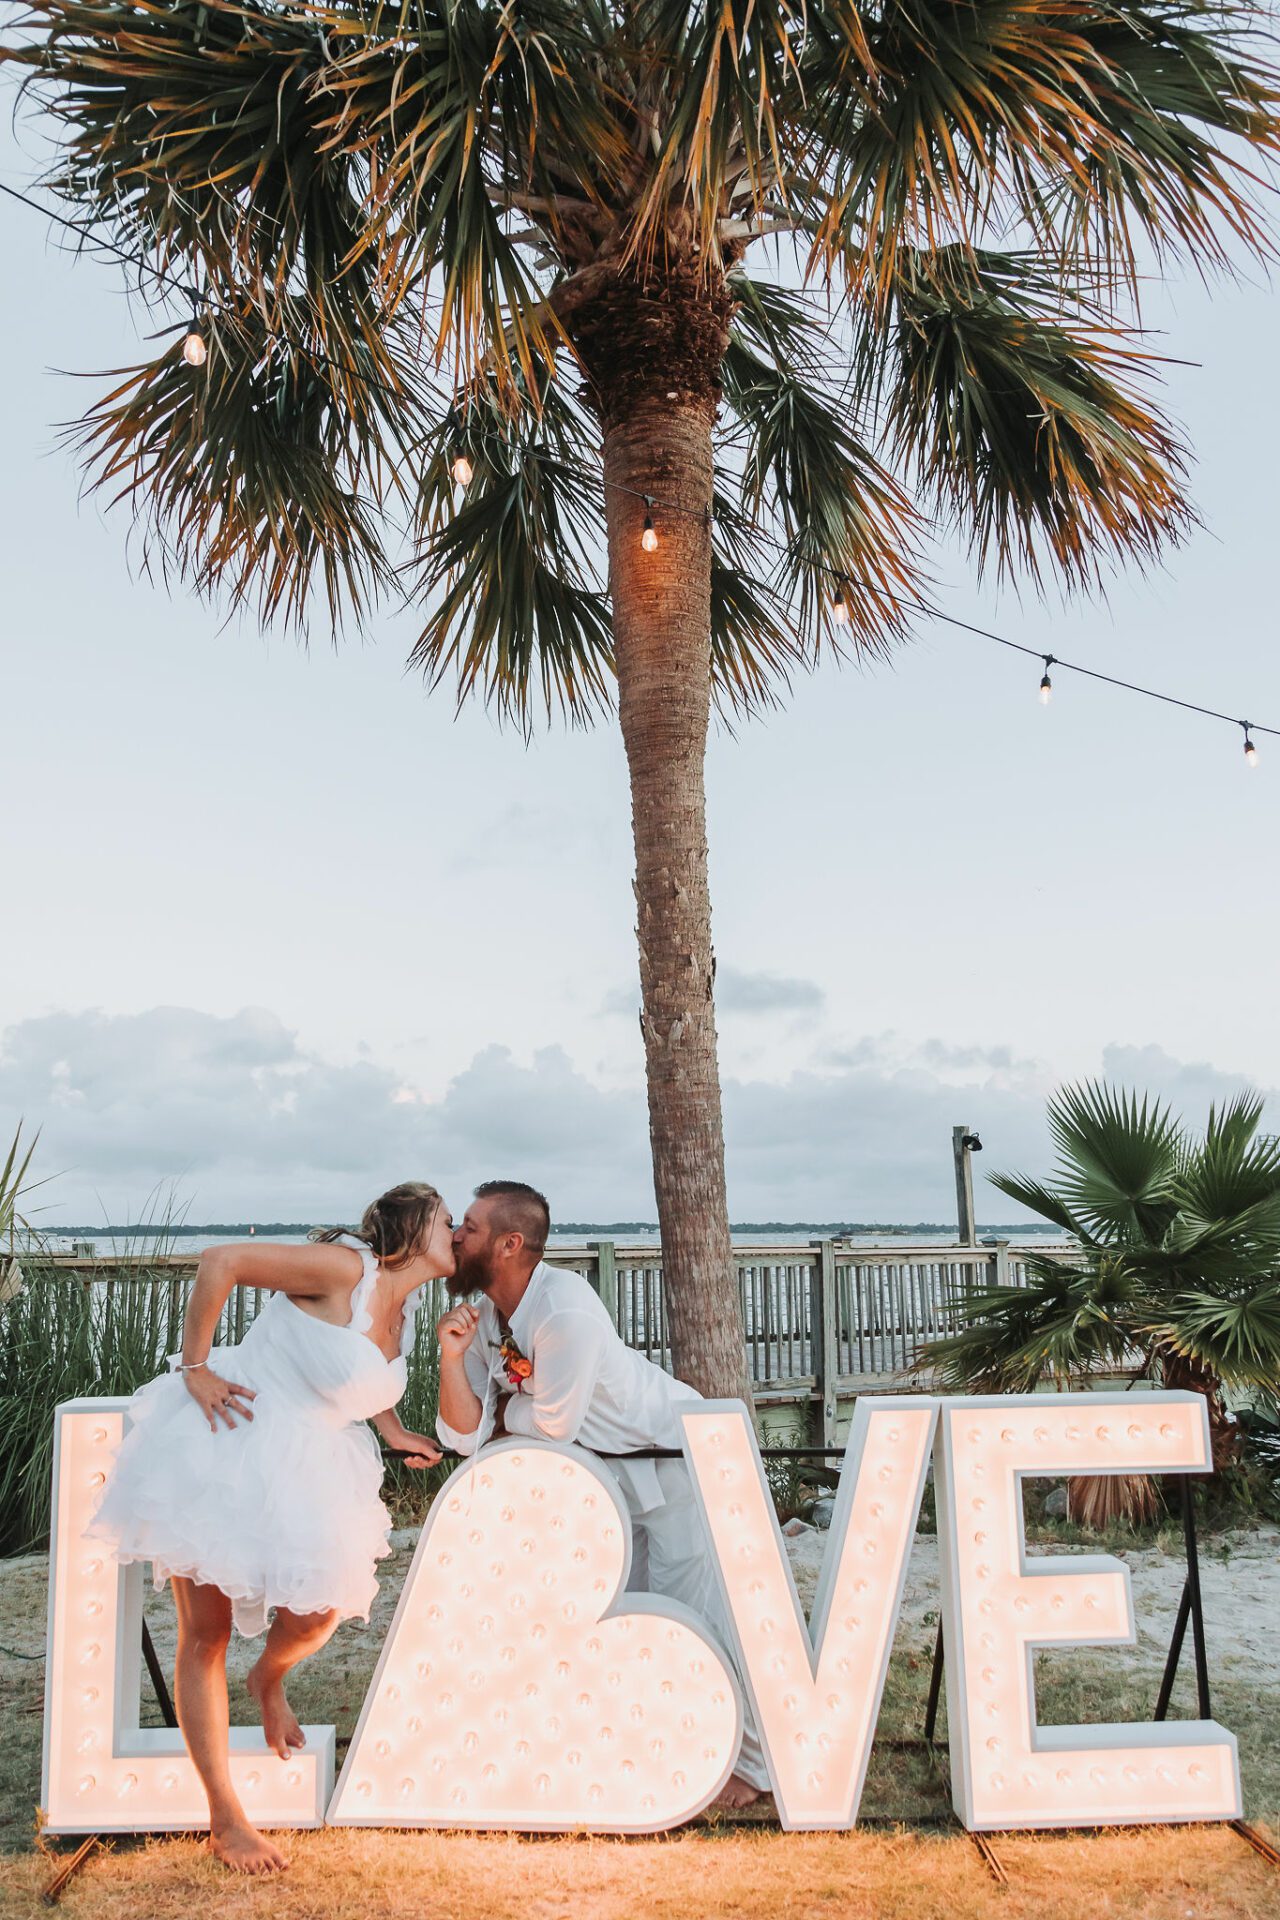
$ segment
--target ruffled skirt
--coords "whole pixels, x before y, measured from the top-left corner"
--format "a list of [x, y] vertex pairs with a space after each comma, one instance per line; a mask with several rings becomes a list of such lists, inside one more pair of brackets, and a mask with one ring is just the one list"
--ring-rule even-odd
[[[390, 1552], [391, 1517], [380, 1495], [384, 1467], [376, 1441], [364, 1423], [335, 1425], [312, 1409], [291, 1404], [276, 1391], [258, 1393], [252, 1421], [213, 1430], [177, 1373], [153, 1379], [131, 1398], [128, 1423], [87, 1534], [104, 1542], [119, 1562], [151, 1562], [157, 1590], [174, 1574], [218, 1588], [232, 1600], [234, 1626], [247, 1638], [264, 1632], [277, 1606], [302, 1614], [329, 1611], [366, 1620], [378, 1589], [374, 1563]], [[219, 1349], [220, 1372], [257, 1388], [252, 1368], [231, 1349]]]

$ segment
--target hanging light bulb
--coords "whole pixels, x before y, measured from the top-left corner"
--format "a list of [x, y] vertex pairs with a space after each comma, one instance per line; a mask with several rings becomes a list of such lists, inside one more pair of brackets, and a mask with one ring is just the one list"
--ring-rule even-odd
[[182, 355], [185, 362], [193, 368], [203, 367], [207, 358], [207, 345], [204, 334], [204, 325], [198, 310], [193, 313], [191, 322], [182, 342]]
[[1054, 656], [1047, 654], [1044, 658], [1045, 670], [1039, 686], [1039, 692], [1041, 704], [1048, 705], [1051, 697], [1052, 684], [1049, 669], [1055, 662]]
[[641, 541], [642, 548], [647, 552], [654, 552], [659, 544], [652, 516], [652, 497], [645, 495], [644, 498], [646, 509]]
[[452, 474], [455, 482], [464, 487], [470, 484], [474, 472], [472, 464], [464, 452], [457, 452], [454, 457], [452, 464]]
[[1243, 721], [1241, 724], [1244, 731], [1244, 754], [1247, 762], [1251, 767], [1256, 766], [1258, 759], [1257, 749], [1251, 738], [1249, 730], [1249, 723]]
[[849, 617], [848, 607], [844, 596], [842, 584], [838, 583], [833, 594], [831, 615], [834, 625], [847, 625]]

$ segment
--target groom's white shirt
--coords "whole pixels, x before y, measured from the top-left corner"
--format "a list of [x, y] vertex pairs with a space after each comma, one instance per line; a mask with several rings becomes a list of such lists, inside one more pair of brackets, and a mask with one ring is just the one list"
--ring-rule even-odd
[[[504, 1366], [497, 1312], [489, 1297], [480, 1299], [477, 1331], [464, 1357], [466, 1377], [483, 1406], [479, 1423], [474, 1432], [461, 1433], [439, 1417], [435, 1426], [442, 1443], [462, 1454], [470, 1454], [491, 1438], [499, 1395], [507, 1392], [506, 1433], [576, 1443], [602, 1454], [624, 1454], [649, 1448], [681, 1448], [681, 1435], [676, 1408], [679, 1402], [701, 1398], [696, 1389], [676, 1379], [624, 1344], [599, 1296], [581, 1274], [539, 1262], [509, 1322], [512, 1336], [534, 1370], [520, 1392], [511, 1392]], [[661, 1505], [665, 1498], [652, 1460], [609, 1460], [609, 1466], [629, 1485], [639, 1512]]]

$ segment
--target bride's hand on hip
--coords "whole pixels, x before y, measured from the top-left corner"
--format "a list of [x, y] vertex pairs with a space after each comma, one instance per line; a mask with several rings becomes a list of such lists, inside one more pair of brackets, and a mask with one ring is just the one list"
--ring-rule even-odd
[[466, 1303], [461, 1303], [444, 1315], [437, 1324], [437, 1332], [442, 1358], [456, 1360], [460, 1359], [473, 1342], [479, 1319], [478, 1309]]
[[229, 1429], [234, 1429], [237, 1415], [250, 1423], [254, 1416], [249, 1403], [256, 1397], [256, 1390], [227, 1380], [207, 1368], [193, 1368], [182, 1375], [189, 1392], [201, 1408], [212, 1431], [217, 1432], [220, 1418]]

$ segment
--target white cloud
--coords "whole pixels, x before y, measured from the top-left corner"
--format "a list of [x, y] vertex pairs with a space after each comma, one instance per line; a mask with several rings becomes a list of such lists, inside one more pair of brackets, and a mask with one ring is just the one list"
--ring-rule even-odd
[[747, 972], [728, 966], [720, 966], [716, 975], [716, 1000], [718, 1010], [728, 1013], [762, 1014], [779, 1012], [798, 1013], [818, 1013], [825, 1005], [825, 995], [817, 983], [809, 979], [775, 974], [770, 972]]
[[[437, 1093], [409, 1085], [403, 1074], [366, 1057], [344, 1065], [305, 1049], [276, 1013], [252, 1007], [225, 1018], [182, 1007], [157, 1007], [130, 1016], [87, 1011], [52, 1014], [11, 1025], [0, 1041], [0, 1140], [21, 1116], [43, 1128], [38, 1171], [61, 1176], [45, 1191], [50, 1220], [79, 1224], [136, 1217], [154, 1188], [173, 1181], [192, 1219], [349, 1219], [377, 1190], [407, 1177], [431, 1178], [456, 1206], [484, 1177], [523, 1177], [544, 1188], [562, 1220], [653, 1217], [644, 1091], [602, 1086], [554, 1045], [521, 1060], [506, 1047], [486, 1047]], [[1043, 1104], [1054, 1083], [1043, 1064], [997, 1048], [956, 1045], [887, 1033], [862, 1039], [815, 1067], [773, 1079], [726, 1076], [724, 1094], [731, 1212], [736, 1219], [948, 1220], [952, 1215], [951, 1126], [963, 1121], [980, 1131], [986, 1152], [977, 1164], [980, 1219], [1011, 1218], [1011, 1206], [980, 1180], [986, 1168], [1049, 1169]], [[1165, 1094], [1192, 1124], [1243, 1082], [1204, 1063], [1182, 1063], [1159, 1048], [1110, 1046], [1099, 1063], [1113, 1081]]]
[[[823, 1010], [827, 996], [814, 980], [762, 971], [748, 971], [721, 964], [716, 971], [714, 983], [717, 1015], [817, 1014]], [[639, 1007], [639, 985], [634, 983], [611, 989], [603, 998], [599, 1011], [604, 1014], [620, 1014], [635, 1018]]]

